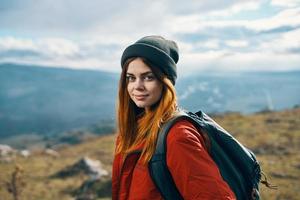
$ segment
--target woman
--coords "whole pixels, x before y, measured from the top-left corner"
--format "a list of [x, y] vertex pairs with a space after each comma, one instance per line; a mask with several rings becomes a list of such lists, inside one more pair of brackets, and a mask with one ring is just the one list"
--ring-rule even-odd
[[[118, 130], [119, 132], [116, 144], [116, 150], [113, 164], [112, 185], [112, 196], [113, 200], [138, 199], [138, 200], [145, 199], [154, 200], [163, 198], [151, 179], [147, 165], [155, 150], [157, 137], [162, 124], [169, 120], [178, 113], [175, 89], [174, 87], [177, 75], [176, 67], [179, 57], [176, 43], [158, 36], [148, 36], [139, 40], [135, 43], [127, 47], [123, 53], [121, 60], [122, 70], [119, 86], [118, 114]], [[228, 200], [235, 199], [234, 195], [227, 184], [222, 178], [218, 169], [206, 150], [204, 140], [202, 136], [190, 122], [183, 120], [176, 123], [170, 130], [167, 140], [167, 164], [177, 188], [184, 199], [194, 199], [209, 200], [224, 199]]]

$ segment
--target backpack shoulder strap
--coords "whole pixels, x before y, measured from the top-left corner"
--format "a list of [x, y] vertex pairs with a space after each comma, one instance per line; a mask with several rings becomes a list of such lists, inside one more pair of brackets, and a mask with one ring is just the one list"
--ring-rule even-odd
[[175, 184], [171, 174], [167, 166], [166, 156], [167, 142], [167, 136], [172, 126], [177, 122], [181, 120], [185, 120], [192, 121], [192, 120], [188, 115], [188, 114], [184, 112], [180, 112], [180, 114], [176, 116], [167, 122], [163, 125], [160, 132], [158, 136], [156, 148], [155, 152], [148, 164], [150, 175], [153, 181], [163, 198], [167, 200], [181, 200], [183, 199]]

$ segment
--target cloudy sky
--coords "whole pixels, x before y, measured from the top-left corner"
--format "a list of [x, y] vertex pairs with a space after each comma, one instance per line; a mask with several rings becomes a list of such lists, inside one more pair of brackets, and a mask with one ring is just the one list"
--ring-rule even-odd
[[195, 0], [191, 1], [167, 0], [114, 0], [0, 0], [0, 63], [10, 62], [49, 66], [59, 66], [75, 68], [108, 70], [116, 72], [120, 71], [120, 57], [125, 47], [146, 35], [160, 35], [176, 41], [180, 49], [180, 58], [177, 69], [183, 73], [193, 73], [197, 71], [212, 70], [222, 71], [237, 70], [300, 70], [300, 0]]

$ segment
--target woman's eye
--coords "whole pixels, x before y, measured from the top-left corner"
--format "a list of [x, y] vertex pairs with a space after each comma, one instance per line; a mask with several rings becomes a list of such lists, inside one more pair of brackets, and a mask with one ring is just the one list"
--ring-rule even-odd
[[151, 81], [155, 79], [156, 78], [152, 75], [148, 75], [144, 77], [144, 80], [149, 81]]
[[135, 80], [135, 77], [131, 76], [126, 76], [127, 81], [131, 82]]

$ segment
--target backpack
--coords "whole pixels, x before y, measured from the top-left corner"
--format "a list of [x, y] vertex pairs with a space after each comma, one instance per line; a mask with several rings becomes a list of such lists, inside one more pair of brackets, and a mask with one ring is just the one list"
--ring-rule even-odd
[[260, 181], [269, 187], [270, 186], [265, 177], [265, 181], [261, 181], [261, 175], [263, 175], [259, 164], [253, 152], [246, 148], [231, 135], [207, 115], [204, 112], [200, 111], [196, 113], [186, 112], [182, 112], [170, 120], [163, 125], [158, 136], [156, 150], [148, 164], [150, 175], [154, 183], [164, 199], [171, 200], [183, 199], [175, 185], [170, 172], [168, 169], [166, 161], [166, 141], [167, 135], [170, 129], [176, 122], [184, 119], [192, 123], [197, 129], [201, 129], [204, 138], [208, 143], [205, 142], [209, 153], [212, 158], [217, 165], [223, 178], [231, 188], [238, 200], [258, 200], [260, 199], [258, 186]]

